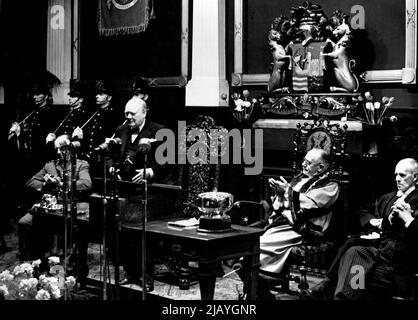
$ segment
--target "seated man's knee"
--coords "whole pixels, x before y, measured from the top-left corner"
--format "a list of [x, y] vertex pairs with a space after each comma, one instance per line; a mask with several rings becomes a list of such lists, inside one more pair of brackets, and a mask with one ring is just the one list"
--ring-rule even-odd
[[28, 213], [26, 213], [23, 217], [19, 219], [18, 223], [19, 225], [28, 226], [32, 226], [33, 224], [33, 218], [32, 214]]
[[353, 246], [349, 247], [346, 251], [346, 254], [350, 254], [362, 252], [364, 247], [362, 246]]

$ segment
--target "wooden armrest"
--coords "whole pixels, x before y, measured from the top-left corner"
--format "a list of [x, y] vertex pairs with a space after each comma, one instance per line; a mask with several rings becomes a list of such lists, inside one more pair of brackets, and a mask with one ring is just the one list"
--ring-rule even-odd
[[[243, 212], [247, 212], [246, 210], [250, 209], [251, 212], [255, 213], [248, 216], [243, 216], [242, 219], [245, 225], [256, 227], [260, 227], [263, 226], [267, 219], [270, 209], [270, 205], [264, 200], [260, 201], [260, 202], [244, 200], [240, 200], [235, 202], [232, 207], [238, 209], [243, 209]], [[230, 212], [231, 217], [239, 217], [241, 216], [239, 212], [234, 212], [236, 213]], [[254, 222], [248, 221], [249, 219], [254, 221], [256, 218], [256, 221]], [[255, 217], [254, 220], [249, 217]], [[254, 208], [256, 211], [254, 212]]]

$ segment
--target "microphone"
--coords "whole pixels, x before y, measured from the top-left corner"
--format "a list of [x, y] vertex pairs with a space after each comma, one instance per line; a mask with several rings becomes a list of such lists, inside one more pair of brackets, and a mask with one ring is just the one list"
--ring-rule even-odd
[[69, 147], [75, 149], [76, 149], [81, 147], [81, 143], [78, 141], [71, 141]]
[[142, 138], [139, 140], [138, 147], [138, 151], [142, 153], [147, 153], [150, 151], [151, 147], [151, 143], [157, 141], [156, 139], [148, 138]]
[[109, 150], [109, 147], [112, 146], [116, 145], [120, 145], [122, 144], [122, 140], [119, 138], [113, 138], [109, 139], [105, 139], [107, 140], [94, 149], [96, 151], [106, 150], [105, 151]]

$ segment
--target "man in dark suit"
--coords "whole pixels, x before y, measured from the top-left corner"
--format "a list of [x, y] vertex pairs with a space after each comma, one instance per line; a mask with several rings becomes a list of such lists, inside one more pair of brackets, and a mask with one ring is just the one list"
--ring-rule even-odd
[[[117, 128], [113, 141], [118, 141], [120, 148], [114, 148], [113, 153], [112, 162], [115, 168], [119, 179], [131, 182], [124, 190], [121, 184], [119, 187], [119, 195], [126, 197], [131, 201], [138, 201], [139, 196], [142, 200], [142, 195], [133, 189], [137, 189], [137, 187], [131, 185], [140, 185], [144, 183], [144, 178], [148, 182], [156, 182], [168, 184], [173, 184], [176, 178], [172, 166], [157, 163], [154, 155], [157, 147], [157, 142], [155, 138], [157, 131], [163, 128], [163, 125], [147, 120], [147, 114], [148, 110], [146, 101], [134, 95], [126, 104], [124, 112], [126, 122]], [[132, 235], [127, 231], [122, 228], [120, 251], [122, 264], [126, 273], [126, 277], [120, 284], [136, 283], [140, 283], [141, 250], [140, 243], [136, 239], [132, 239]], [[143, 214], [136, 211], [137, 215]], [[106, 142], [111, 142], [108, 138]], [[152, 269], [152, 265], [148, 266]]]
[[370, 227], [379, 232], [374, 234], [376, 236], [364, 236], [357, 240], [350, 239], [341, 247], [328, 273], [327, 279], [308, 293], [309, 297], [320, 297], [322, 293], [330, 292], [335, 299], [346, 299], [385, 298], [397, 295], [408, 298], [411, 294], [411, 285], [416, 266], [418, 247], [418, 223], [415, 218], [418, 214], [418, 192], [416, 185], [418, 178], [418, 163], [414, 158], [400, 160], [395, 169], [395, 178], [398, 190], [384, 195], [376, 202], [374, 210], [362, 212], [360, 218], [360, 222], [363, 227]]
[[125, 107], [125, 115], [126, 123], [118, 127], [115, 134], [115, 138], [119, 138], [121, 142], [120, 152], [117, 158], [120, 171], [119, 176], [124, 180], [131, 181], [135, 183], [142, 183], [144, 178], [144, 155], [146, 152], [151, 155], [146, 158], [147, 162], [145, 170], [145, 179], [162, 181], [165, 177], [163, 175], [164, 167], [156, 163], [154, 155], [155, 149], [155, 138], [157, 131], [164, 127], [159, 124], [146, 119], [148, 109], [145, 101], [137, 97], [133, 97], [127, 103]]

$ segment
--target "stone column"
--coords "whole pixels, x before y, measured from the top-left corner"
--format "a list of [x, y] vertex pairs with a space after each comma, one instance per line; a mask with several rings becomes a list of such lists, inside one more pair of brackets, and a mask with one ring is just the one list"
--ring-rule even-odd
[[[229, 91], [228, 83], [225, 76], [226, 72], [225, 23], [225, 0], [193, 0], [192, 58], [192, 76], [186, 88], [186, 106], [227, 106]], [[222, 99], [222, 95], [226, 96], [226, 100]]]

